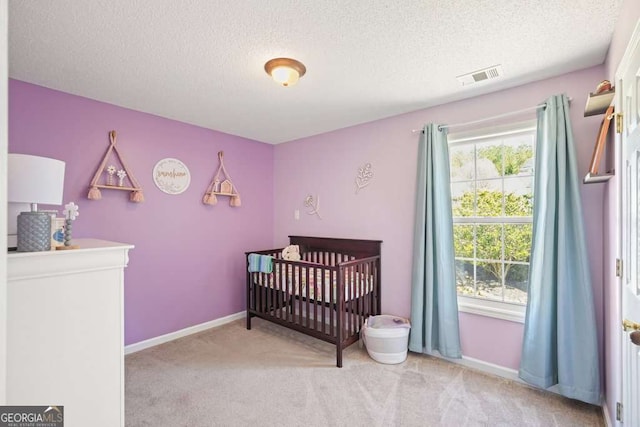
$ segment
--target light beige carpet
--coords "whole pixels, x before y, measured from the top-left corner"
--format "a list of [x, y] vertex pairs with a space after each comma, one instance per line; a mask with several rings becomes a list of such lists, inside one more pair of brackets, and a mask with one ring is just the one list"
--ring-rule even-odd
[[259, 319], [254, 319], [252, 331], [246, 330], [244, 320], [239, 321], [126, 356], [126, 426], [171, 426], [509, 426], [604, 426], [600, 408], [564, 398], [511, 381], [491, 376], [438, 359], [410, 353], [407, 361], [399, 365], [382, 365], [370, 359], [365, 349], [354, 344], [344, 352], [344, 368], [335, 368], [335, 350], [332, 345]]

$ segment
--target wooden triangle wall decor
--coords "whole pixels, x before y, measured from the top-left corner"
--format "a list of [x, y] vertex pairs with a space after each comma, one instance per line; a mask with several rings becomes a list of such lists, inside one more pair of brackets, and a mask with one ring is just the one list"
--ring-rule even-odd
[[[133, 175], [130, 168], [128, 168], [125, 161], [116, 144], [116, 130], [109, 131], [110, 144], [90, 184], [90, 189], [87, 197], [92, 200], [97, 200], [101, 199], [101, 193], [100, 189], [107, 189], [131, 191], [130, 200], [134, 202], [143, 202], [144, 200], [142, 189]], [[124, 169], [118, 170], [118, 185], [114, 185], [112, 181], [113, 176], [116, 172], [112, 165], [107, 168], [107, 163], [113, 151]], [[106, 170], [108, 175], [107, 180], [104, 184], [100, 184], [99, 180]], [[128, 179], [130, 186], [124, 186], [125, 179]]]
[[[206, 204], [213, 205], [217, 204], [217, 196], [230, 196], [230, 206], [235, 207], [241, 206], [241, 201], [240, 196], [232, 182], [230, 176], [226, 170], [223, 159], [224, 155], [223, 151], [218, 152], [219, 165], [215, 175], [208, 187], [203, 198], [203, 203]], [[220, 180], [224, 177], [224, 180]]]

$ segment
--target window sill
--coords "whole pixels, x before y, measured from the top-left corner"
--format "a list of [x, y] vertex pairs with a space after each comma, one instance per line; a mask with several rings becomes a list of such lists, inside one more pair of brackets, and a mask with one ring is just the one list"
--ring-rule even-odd
[[482, 299], [458, 295], [458, 311], [467, 313], [489, 317], [520, 323], [524, 323], [526, 311], [526, 306]]

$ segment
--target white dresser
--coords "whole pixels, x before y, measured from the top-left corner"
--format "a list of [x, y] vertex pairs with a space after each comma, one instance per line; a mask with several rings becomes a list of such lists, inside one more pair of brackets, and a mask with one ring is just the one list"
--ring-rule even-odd
[[73, 241], [80, 249], [8, 254], [7, 262], [7, 405], [63, 405], [66, 427], [105, 427], [124, 426], [124, 354], [123, 299], [124, 270], [128, 262], [128, 252], [133, 245], [91, 239], [78, 239]]

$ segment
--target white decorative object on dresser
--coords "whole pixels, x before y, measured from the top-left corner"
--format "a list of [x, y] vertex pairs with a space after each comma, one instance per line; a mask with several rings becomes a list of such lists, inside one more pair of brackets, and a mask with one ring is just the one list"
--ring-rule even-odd
[[103, 427], [124, 426], [124, 335], [123, 302], [124, 269], [128, 263], [128, 252], [134, 245], [91, 239], [75, 239], [72, 244], [80, 246], [76, 250], [12, 253], [7, 256], [7, 405], [64, 405], [65, 427], [85, 426]]

